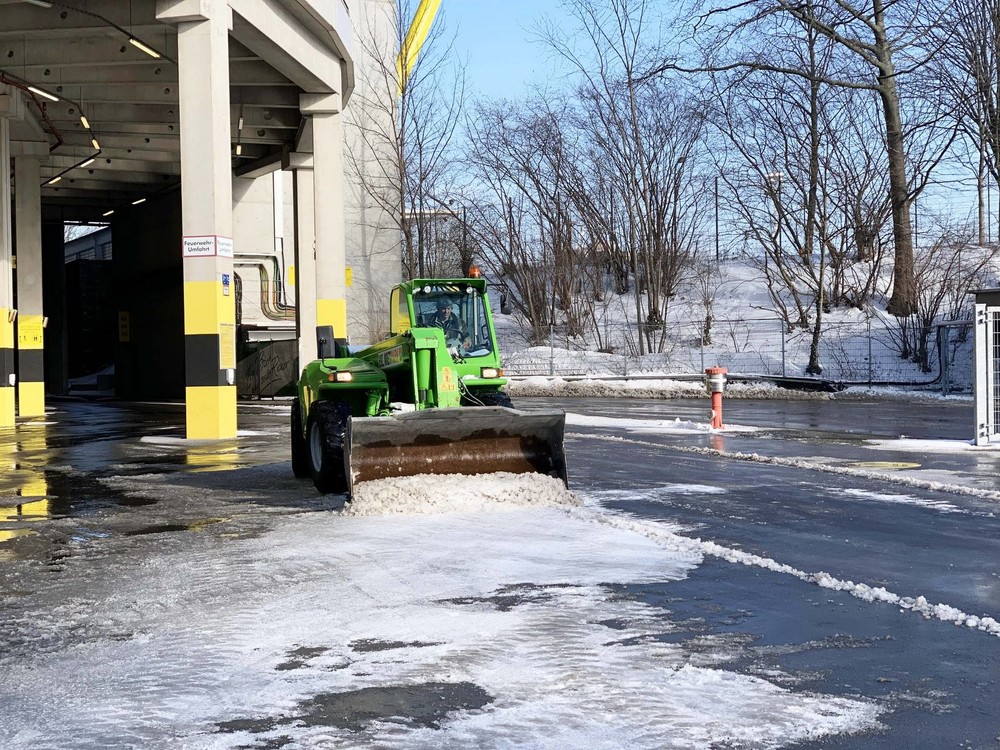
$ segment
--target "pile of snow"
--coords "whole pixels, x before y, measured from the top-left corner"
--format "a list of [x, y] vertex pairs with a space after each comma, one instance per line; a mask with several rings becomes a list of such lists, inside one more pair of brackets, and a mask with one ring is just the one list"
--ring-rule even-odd
[[489, 474], [467, 475], [423, 475], [375, 480], [361, 483], [356, 486], [352, 502], [345, 507], [342, 513], [351, 516], [416, 515], [494, 511], [501, 511], [516, 507], [551, 507], [579, 505], [580, 501], [565, 486], [561, 480], [546, 475], [498, 472]]

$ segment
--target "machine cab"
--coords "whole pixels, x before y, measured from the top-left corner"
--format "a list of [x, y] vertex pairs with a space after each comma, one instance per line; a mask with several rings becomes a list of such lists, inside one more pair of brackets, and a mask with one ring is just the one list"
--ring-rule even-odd
[[443, 330], [448, 348], [463, 358], [472, 358], [491, 355], [495, 349], [492, 333], [492, 326], [488, 315], [484, 281], [464, 280], [412, 281], [412, 294], [408, 301], [404, 285], [393, 290], [391, 310], [391, 323], [394, 334], [400, 334], [412, 327], [439, 328]]

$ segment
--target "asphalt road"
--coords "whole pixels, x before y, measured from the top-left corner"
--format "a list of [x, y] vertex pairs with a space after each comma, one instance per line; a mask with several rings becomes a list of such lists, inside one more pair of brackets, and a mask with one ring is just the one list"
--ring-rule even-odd
[[[808, 573], [818, 572], [955, 607], [971, 614], [1000, 617], [1000, 524], [992, 498], [746, 459], [747, 451], [837, 465], [872, 458], [863, 439], [870, 436], [963, 439], [971, 433], [971, 406], [960, 401], [921, 405], [916, 419], [913, 404], [834, 401], [730, 402], [727, 422], [762, 427], [757, 434], [714, 437], [707, 434], [641, 434], [618, 428], [571, 427], [567, 445], [573, 489], [635, 518], [681, 524], [687, 535], [764, 557]], [[795, 745], [800, 748], [1000, 748], [1000, 703], [997, 698], [1000, 638], [824, 588], [772, 570], [709, 557], [685, 581], [621, 587], [620, 595], [660, 607], [680, 629], [665, 636], [696, 650], [703, 635], [725, 636], [731, 650], [726, 667], [757, 676], [781, 672], [796, 677], [790, 689], [862, 698], [885, 706], [881, 730]], [[137, 435], [175, 435], [182, 416], [177, 406], [124, 407], [111, 404], [64, 404], [43, 429], [0, 437], [0, 456], [9, 461], [0, 477], [0, 511], [31, 499], [25, 481], [44, 478], [51, 501], [42, 518], [27, 521], [35, 533], [0, 541], [0, 561], [33, 558], [56, 571], [82, 521], [100, 513], [102, 533], [137, 536], [183, 530], [214, 509], [211, 490], [198, 510], [160, 500], [154, 516], [130, 514], [137, 500], [95, 482], [98, 477], [182, 473], [225, 467], [213, 487], [222, 493], [233, 480], [245, 484], [258, 468], [287, 460], [287, 443], [273, 436], [287, 424], [283, 410], [261, 406], [241, 409], [241, 438], [225, 443], [166, 450], [163, 442], [137, 443]], [[704, 419], [705, 402], [665, 401], [521, 399], [521, 408], [559, 407], [574, 413], [637, 419]], [[253, 503], [226, 502], [227, 515], [241, 514], [265, 525], [268, 514], [325, 511], [338, 501], [320, 497], [284, 502], [289, 496], [259, 487]], [[997, 468], [992, 454], [975, 459], [908, 455], [909, 461], [992, 488]], [[0, 531], [30, 527], [8, 517]], [[690, 492], [690, 486], [709, 487], [712, 491]], [[13, 593], [0, 587], [0, 601]]]
[[[744, 437], [641, 435], [611, 429], [573, 428], [568, 448], [575, 486], [590, 492], [628, 488], [638, 497], [610, 506], [644, 518], [668, 520], [694, 528], [691, 534], [810, 572], [824, 571], [840, 579], [861, 582], [979, 614], [1000, 612], [1000, 525], [994, 500], [753, 461], [727, 459], [724, 455], [677, 452], [693, 446], [815, 460], [820, 456], [918, 461], [922, 468], [968, 470], [955, 456], [866, 454], [862, 440], [871, 437], [966, 440], [972, 432], [971, 404], [959, 402], [932, 403], [824, 401], [732, 401], [727, 402], [727, 423], [761, 426], [762, 432]], [[686, 582], [636, 592], [692, 625], [690, 633], [728, 633], [745, 646], [744, 668], [758, 674], [771, 666], [806, 676], [801, 688], [877, 699], [890, 707], [883, 732], [798, 745], [819, 748], [992, 748], [1000, 746], [1000, 707], [996, 702], [1000, 638], [904, 613], [887, 604], [869, 603], [794, 580], [783, 574], [717, 560], [701, 566]], [[704, 402], [531, 399], [527, 406], [559, 406], [576, 413], [636, 419], [704, 419]], [[678, 495], [650, 502], [657, 489], [669, 484], [714, 486], [726, 492]], [[995, 458], [987, 455], [976, 462], [984, 486], [995, 486]], [[922, 503], [872, 502], [865, 498], [903, 495]], [[620, 448], [603, 436], [624, 436], [643, 442]]]

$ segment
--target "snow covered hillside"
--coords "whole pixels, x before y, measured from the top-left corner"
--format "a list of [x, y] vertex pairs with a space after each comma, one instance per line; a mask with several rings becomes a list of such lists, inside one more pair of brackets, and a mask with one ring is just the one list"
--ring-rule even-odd
[[[554, 326], [545, 344], [533, 347], [517, 314], [494, 316], [507, 371], [511, 375], [684, 375], [701, 374], [707, 366], [721, 365], [738, 374], [798, 377], [806, 375], [812, 332], [802, 328], [789, 329], [775, 309], [760, 269], [744, 262], [731, 261], [722, 265], [711, 303], [693, 282], [670, 303], [661, 352], [639, 356], [635, 344], [637, 331], [634, 300], [628, 295], [611, 295], [598, 306], [600, 336], [572, 337], [563, 326]], [[819, 377], [840, 382], [867, 385], [880, 383], [925, 384], [938, 380], [940, 369], [936, 326], [930, 336], [927, 368], [901, 355], [900, 320], [871, 305], [866, 309], [835, 307], [824, 314]], [[972, 380], [972, 328], [965, 322], [943, 327], [942, 344], [948, 366], [951, 390], [969, 391]], [[706, 336], [706, 310], [711, 309], [712, 323]], [[967, 309], [971, 319], [972, 303], [970, 296]]]

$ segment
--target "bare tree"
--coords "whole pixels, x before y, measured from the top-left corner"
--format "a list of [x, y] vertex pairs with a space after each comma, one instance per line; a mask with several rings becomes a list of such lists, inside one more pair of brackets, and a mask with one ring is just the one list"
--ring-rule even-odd
[[[665, 318], [669, 301], [691, 261], [693, 238], [690, 221], [681, 208], [683, 188], [691, 173], [684, 166], [693, 156], [702, 131], [703, 115], [676, 81], [640, 80], [641, 75], [663, 51], [659, 35], [663, 23], [658, 4], [649, 0], [564, 0], [563, 7], [576, 24], [576, 34], [567, 36], [562, 26], [550, 23], [539, 29], [542, 40], [572, 67], [578, 78], [577, 96], [582, 106], [578, 125], [588, 136], [591, 173], [589, 183], [595, 187], [575, 194], [580, 213], [594, 230], [601, 228], [607, 249], [628, 253], [628, 270], [635, 281], [634, 302], [644, 336], [639, 337], [639, 353], [660, 350], [666, 341]], [[605, 199], [601, 205], [593, 202], [599, 194]], [[626, 286], [619, 277], [619, 288]]]
[[[604, 297], [597, 243], [592, 240], [587, 223], [580, 220], [579, 210], [583, 176], [578, 163], [583, 158], [571, 120], [570, 103], [539, 95], [512, 109], [507, 102], [481, 104], [469, 124], [469, 164], [481, 184], [489, 187], [488, 194], [479, 198], [470, 228], [494, 276], [501, 276], [514, 288], [513, 301], [535, 341], [558, 323], [570, 338], [596, 332], [598, 321], [594, 308]], [[548, 302], [547, 309], [539, 304], [539, 294]]]
[[972, 141], [972, 166], [976, 179], [979, 202], [979, 245], [986, 244], [986, 207], [984, 195], [987, 176], [1000, 181], [1000, 0], [951, 0], [945, 7], [945, 23], [928, 27], [939, 48], [931, 73], [941, 83], [953, 103], [956, 118], [963, 132]]
[[[671, 62], [651, 67], [649, 76], [672, 70], [695, 72], [728, 70], [767, 71], [813, 81], [816, 72], [785, 60], [771, 50], [782, 50], [789, 35], [795, 36], [803, 26], [846, 54], [837, 55], [838, 66], [826, 70], [818, 81], [831, 86], [872, 91], [878, 97], [883, 121], [895, 255], [892, 295], [887, 308], [894, 315], [912, 315], [917, 306], [913, 259], [913, 240], [910, 214], [914, 197], [923, 188], [925, 181], [910, 182], [908, 166], [908, 130], [903, 116], [901, 79], [928, 62], [926, 27], [942, 20], [939, 14], [931, 13], [929, 0], [872, 0], [864, 3], [844, 0], [828, 3], [815, 0], [748, 0], [725, 7], [713, 5], [696, 21], [700, 39], [705, 40], [708, 54], [705, 65], [694, 68]], [[933, 164], [945, 153], [939, 150]]]
[[916, 261], [919, 306], [916, 314], [898, 319], [894, 337], [900, 356], [915, 361], [924, 372], [931, 372], [931, 355], [930, 344], [935, 323], [943, 317], [952, 319], [964, 317], [963, 311], [967, 310], [966, 298], [969, 290], [982, 282], [984, 273], [996, 254], [996, 249], [985, 252], [973, 242], [974, 232], [971, 226], [945, 224], [935, 231], [935, 239], [920, 250]]

